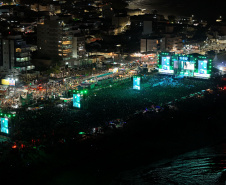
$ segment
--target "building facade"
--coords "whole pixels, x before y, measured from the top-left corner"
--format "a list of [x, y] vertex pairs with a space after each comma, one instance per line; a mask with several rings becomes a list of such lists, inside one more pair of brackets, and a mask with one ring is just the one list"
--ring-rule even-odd
[[24, 71], [28, 71], [32, 69], [34, 69], [34, 67], [30, 62], [30, 48], [22, 38], [20, 35], [18, 35], [14, 36], [2, 37], [0, 40], [0, 73], [3, 75], [11, 75], [16, 76], [20, 74], [20, 73]]
[[176, 51], [181, 50], [183, 49], [183, 45], [182, 38], [183, 37], [179, 36], [166, 35], [165, 40], [165, 50], [167, 51], [171, 51], [175, 52]]
[[157, 52], [157, 51], [159, 47], [159, 39], [141, 39], [141, 43], [140, 50], [141, 54], [143, 52], [148, 52], [152, 51]]
[[38, 53], [49, 58], [54, 59], [58, 58], [59, 59], [64, 63], [62, 64], [68, 65], [66, 64], [72, 57], [72, 43], [73, 37], [72, 28], [70, 24], [67, 24], [62, 20], [56, 18], [52, 18], [54, 19], [46, 20], [40, 24], [38, 24], [37, 29], [37, 39]]

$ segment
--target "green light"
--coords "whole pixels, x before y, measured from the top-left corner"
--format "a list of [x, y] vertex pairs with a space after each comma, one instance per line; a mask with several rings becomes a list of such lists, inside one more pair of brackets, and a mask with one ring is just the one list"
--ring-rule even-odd
[[8, 117], [10, 118], [11, 116], [9, 113]]
[[85, 134], [85, 132], [79, 132], [80, 136], [81, 135]]
[[1, 115], [3, 115], [3, 113], [0, 114]]
[[75, 90], [72, 91], [75, 92]]
[[14, 117], [17, 115], [13, 114], [13, 118]]

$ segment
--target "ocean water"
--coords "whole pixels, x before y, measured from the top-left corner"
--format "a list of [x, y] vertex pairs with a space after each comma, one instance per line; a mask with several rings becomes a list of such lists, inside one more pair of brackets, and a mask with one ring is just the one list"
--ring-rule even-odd
[[148, 166], [133, 170], [121, 173], [111, 185], [191, 185], [226, 185], [226, 142], [218, 145], [197, 150], [180, 155], [172, 159], [168, 159], [157, 162]]

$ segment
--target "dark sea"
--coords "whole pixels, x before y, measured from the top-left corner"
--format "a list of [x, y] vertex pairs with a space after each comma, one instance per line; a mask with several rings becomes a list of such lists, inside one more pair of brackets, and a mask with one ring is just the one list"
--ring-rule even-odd
[[171, 159], [166, 159], [144, 167], [122, 173], [111, 185], [226, 185], [226, 142], [218, 145], [204, 148], [183, 154]]

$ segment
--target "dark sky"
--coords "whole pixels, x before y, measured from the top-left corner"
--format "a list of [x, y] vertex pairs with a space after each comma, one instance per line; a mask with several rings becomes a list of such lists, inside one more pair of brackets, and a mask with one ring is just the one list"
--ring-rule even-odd
[[226, 19], [226, 0], [176, 0], [131, 0], [131, 2], [135, 2], [144, 8], [149, 9], [157, 9], [160, 13], [164, 14], [185, 15], [189, 15], [193, 14], [203, 19], [214, 20], [220, 16], [221, 15], [225, 17]]

